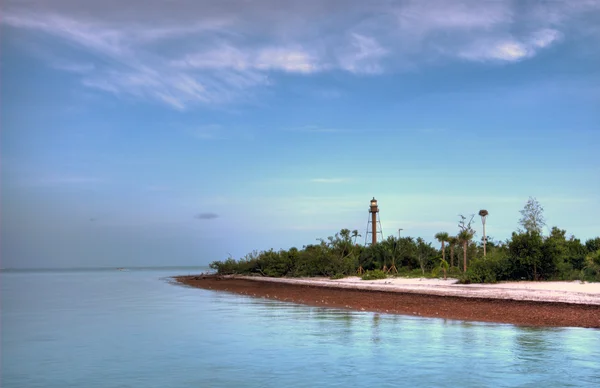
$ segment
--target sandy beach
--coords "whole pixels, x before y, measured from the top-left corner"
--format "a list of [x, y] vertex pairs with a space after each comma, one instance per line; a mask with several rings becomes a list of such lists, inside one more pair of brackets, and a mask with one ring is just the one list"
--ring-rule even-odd
[[335, 287], [347, 289], [370, 290], [388, 292], [398, 292], [445, 296], [511, 300], [570, 303], [600, 305], [600, 283], [583, 283], [578, 281], [566, 282], [533, 282], [529, 281], [517, 282], [508, 282], [493, 284], [472, 284], [466, 285], [458, 284], [456, 279], [398, 278], [392, 278], [368, 281], [362, 280], [358, 277], [348, 277], [343, 279], [315, 278], [268, 278], [251, 278], [262, 281], [271, 281], [289, 284], [300, 284], [327, 287]]
[[457, 284], [455, 279], [390, 278], [381, 280], [365, 281], [355, 277], [334, 280], [326, 278], [271, 278], [265, 277], [192, 275], [174, 278], [180, 283], [194, 287], [232, 292], [255, 297], [261, 297], [310, 305], [440, 318], [513, 324], [531, 326], [578, 327], [600, 328], [600, 283], [564, 282], [509, 282], [494, 284], [479, 284], [465, 285]]

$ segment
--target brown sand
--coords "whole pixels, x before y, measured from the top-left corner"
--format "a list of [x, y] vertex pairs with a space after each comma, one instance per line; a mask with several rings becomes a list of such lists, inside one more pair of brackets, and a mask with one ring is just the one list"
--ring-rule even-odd
[[490, 298], [451, 296], [414, 291], [406, 292], [395, 290], [385, 291], [369, 289], [343, 288], [335, 284], [321, 284], [294, 282], [284, 283], [263, 278], [229, 277], [198, 275], [175, 277], [176, 281], [189, 286], [207, 289], [231, 292], [256, 297], [261, 297], [309, 305], [418, 316], [462, 320], [504, 323], [528, 326], [573, 327], [600, 328], [600, 305], [592, 304]]

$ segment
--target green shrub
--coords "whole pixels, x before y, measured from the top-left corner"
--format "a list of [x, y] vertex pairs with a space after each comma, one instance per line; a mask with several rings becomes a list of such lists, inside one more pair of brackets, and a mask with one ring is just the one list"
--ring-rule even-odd
[[425, 275], [420, 268], [416, 268], [411, 270], [405, 267], [401, 267], [403, 268], [400, 268], [398, 274], [394, 275], [394, 276], [398, 277], [419, 278], [429, 278], [433, 277], [432, 275], [432, 271], [425, 272]]
[[368, 280], [385, 279], [387, 278], [387, 274], [381, 270], [375, 269], [377, 270], [371, 270], [367, 271], [362, 275], [361, 279], [364, 280]]
[[473, 283], [497, 283], [497, 275], [496, 273], [497, 269], [494, 261], [490, 261], [481, 259], [476, 259], [472, 261], [470, 266], [465, 274], [468, 279]]
[[589, 265], [590, 262], [596, 265], [600, 266], [600, 249], [592, 253], [590, 253], [586, 259]]
[[461, 270], [457, 267], [450, 267], [447, 275], [449, 277], [455, 278], [459, 278], [463, 275], [462, 274]]
[[468, 271], [467, 273], [463, 273], [458, 276], [458, 283], [463, 284], [470, 284], [471, 282], [471, 276], [470, 278]]
[[208, 265], [210, 268], [216, 270], [219, 275], [229, 275], [238, 273], [238, 263], [234, 259], [230, 258], [224, 261], [214, 261]]
[[[209, 267], [221, 275], [254, 275], [278, 277], [306, 277], [323, 276], [337, 279], [356, 274], [358, 267], [368, 271], [362, 278], [366, 280], [383, 279], [389, 275], [375, 268], [396, 265], [399, 272], [390, 276], [419, 278], [424, 277], [440, 277], [448, 264], [441, 264], [440, 252], [422, 239], [407, 237], [396, 239], [392, 237], [378, 243], [364, 247], [356, 244], [357, 231], [352, 232], [348, 229], [343, 229], [338, 233], [325, 239], [318, 239], [319, 243], [305, 246], [301, 249], [253, 251], [237, 261], [232, 258], [211, 263]], [[469, 254], [468, 270], [464, 274], [460, 269], [462, 261], [453, 260], [459, 267], [448, 268], [446, 276], [459, 279], [463, 283], [493, 283], [506, 280], [571, 280], [600, 281], [600, 237], [587, 241], [585, 245], [573, 237], [567, 240], [565, 231], [554, 227], [550, 236], [544, 237], [536, 233], [514, 233], [506, 243], [494, 246], [488, 243], [487, 258], [476, 258], [475, 251]], [[461, 258], [460, 248], [453, 256]]]
[[477, 258], [471, 261], [466, 273], [462, 274], [459, 279], [465, 284], [472, 283], [495, 283], [502, 280], [507, 280], [511, 278], [510, 267], [510, 261], [507, 255], [501, 254], [493, 254], [486, 258]]
[[600, 265], [593, 263], [588, 263], [581, 272], [581, 276], [580, 281], [600, 282]]

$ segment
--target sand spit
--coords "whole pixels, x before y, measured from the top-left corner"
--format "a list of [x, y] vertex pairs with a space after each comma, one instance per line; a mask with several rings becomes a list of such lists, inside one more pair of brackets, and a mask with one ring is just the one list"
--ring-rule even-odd
[[212, 290], [225, 291], [244, 295], [317, 306], [448, 319], [504, 323], [528, 326], [600, 328], [600, 285], [593, 283], [567, 282], [514, 282], [491, 285], [456, 285], [456, 280], [392, 278], [374, 281], [364, 281], [354, 277], [336, 280], [325, 278], [278, 278], [204, 275], [176, 276], [175, 281], [189, 286]]
[[579, 281], [565, 282], [506, 282], [494, 284], [472, 284], [466, 285], [458, 284], [456, 279], [394, 278], [366, 281], [356, 277], [350, 277], [342, 279], [316, 278], [278, 278], [256, 277], [239, 277], [250, 280], [291, 284], [350, 289], [421, 294], [443, 296], [527, 301], [548, 302], [600, 305], [600, 283], [583, 283]]

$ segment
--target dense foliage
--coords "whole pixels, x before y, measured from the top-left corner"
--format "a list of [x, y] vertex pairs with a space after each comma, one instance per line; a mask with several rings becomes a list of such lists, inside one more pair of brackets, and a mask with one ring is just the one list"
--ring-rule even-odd
[[[378, 277], [383, 269], [388, 275], [421, 276], [443, 276], [443, 269], [447, 270], [449, 276], [456, 276], [466, 283], [496, 282], [506, 280], [577, 280], [600, 281], [600, 237], [583, 242], [573, 237], [566, 238], [566, 231], [554, 227], [549, 236], [543, 237], [537, 232], [513, 233], [511, 238], [501, 244], [487, 238], [487, 256], [483, 257], [483, 244], [471, 242], [467, 245], [468, 268], [465, 273], [462, 267], [463, 243], [457, 242], [450, 253], [446, 252], [447, 260], [442, 260], [442, 252], [420, 238], [404, 237], [400, 239], [391, 236], [379, 243], [365, 247], [353, 242], [349, 230], [345, 229], [318, 244], [308, 245], [302, 249], [292, 248], [288, 250], [253, 252], [238, 261], [231, 258], [224, 261], [214, 261], [210, 266], [220, 274], [239, 274], [278, 277], [309, 277], [313, 276], [342, 277], [365, 271], [369, 274], [366, 278]], [[393, 266], [397, 268], [398, 272], [388, 270]], [[451, 246], [451, 242], [446, 242], [445, 247]], [[449, 266], [447, 262], [453, 262], [455, 266]]]
[[[335, 278], [360, 274], [364, 280], [381, 278], [391, 275], [437, 277], [446, 276], [459, 278], [462, 283], [493, 283], [506, 280], [565, 280], [600, 281], [600, 237], [587, 240], [585, 244], [573, 236], [567, 237], [566, 231], [553, 226], [548, 236], [541, 236], [540, 227], [544, 222], [539, 204], [531, 198], [521, 213], [523, 217], [520, 221], [524, 229], [513, 233], [510, 239], [503, 242], [494, 242], [493, 238], [487, 237], [476, 243], [473, 239], [475, 232], [471, 227], [472, 215], [469, 220], [461, 215], [458, 234], [454, 237], [442, 231], [434, 237], [442, 244], [438, 248], [420, 238], [390, 236], [386, 239], [373, 245], [363, 246], [356, 243], [358, 232], [345, 229], [326, 239], [319, 239], [318, 244], [305, 245], [302, 249], [292, 248], [288, 250], [253, 252], [238, 260], [230, 259], [212, 262], [209, 266], [222, 275], [237, 274], [279, 277], [301, 277], [324, 276]], [[482, 247], [486, 241], [486, 254]]]

